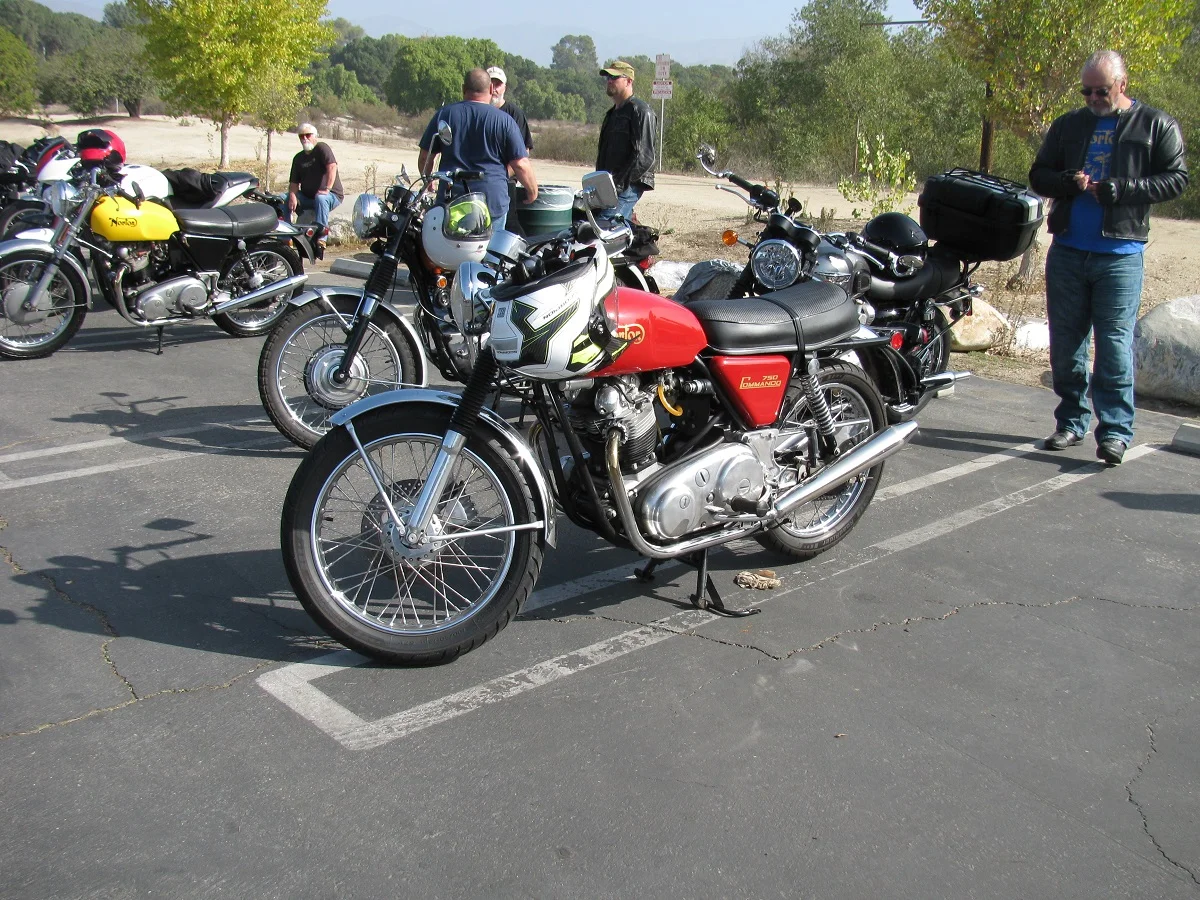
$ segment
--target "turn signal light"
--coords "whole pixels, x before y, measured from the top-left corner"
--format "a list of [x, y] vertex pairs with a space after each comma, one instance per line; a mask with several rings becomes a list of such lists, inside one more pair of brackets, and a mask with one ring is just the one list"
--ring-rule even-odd
[[721, 239], [724, 245], [731, 247], [735, 245], [738, 241], [739, 234], [733, 230], [727, 230], [722, 233]]
[[443, 275], [438, 275], [435, 281], [436, 287], [439, 289], [444, 289], [448, 286], [449, 282], [447, 278]]
[[902, 349], [904, 342], [904, 334], [899, 331], [893, 331], [889, 342], [892, 349], [898, 351]]

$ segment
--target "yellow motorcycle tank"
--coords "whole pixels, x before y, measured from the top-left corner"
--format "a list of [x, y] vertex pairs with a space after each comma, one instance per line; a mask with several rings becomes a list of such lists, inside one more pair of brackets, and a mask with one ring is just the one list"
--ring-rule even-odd
[[166, 207], [149, 200], [144, 201], [138, 206], [131, 201], [120, 197], [103, 197], [96, 204], [90, 216], [90, 227], [94, 233], [114, 243], [127, 242], [159, 241], [166, 240], [180, 228], [173, 212]]

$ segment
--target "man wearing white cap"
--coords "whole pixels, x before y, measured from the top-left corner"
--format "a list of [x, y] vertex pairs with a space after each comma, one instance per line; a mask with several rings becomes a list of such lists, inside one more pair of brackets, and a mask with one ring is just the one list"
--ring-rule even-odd
[[296, 130], [303, 149], [294, 158], [291, 167], [286, 205], [288, 222], [298, 210], [313, 210], [316, 224], [320, 227], [316, 249], [319, 257], [323, 255], [331, 210], [340, 204], [344, 196], [336, 159], [331, 149], [326, 143], [318, 141], [315, 126], [305, 122]]
[[501, 109], [512, 117], [520, 130], [527, 150], [532, 153], [533, 143], [526, 115], [520, 107], [506, 98], [507, 77], [503, 69], [498, 66], [491, 66], [486, 70], [491, 82], [491, 102], [493, 106]]

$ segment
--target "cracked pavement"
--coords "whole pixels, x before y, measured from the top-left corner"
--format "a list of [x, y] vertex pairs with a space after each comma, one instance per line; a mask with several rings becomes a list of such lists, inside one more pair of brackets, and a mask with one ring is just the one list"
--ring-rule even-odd
[[[875, 503], [844, 544], [808, 564], [792, 564], [750, 542], [712, 555], [709, 570], [728, 605], [761, 607], [753, 617], [723, 620], [691, 610], [694, 571], [663, 567], [650, 585], [604, 573], [632, 571], [635, 559], [565, 525], [537, 586], [552, 601], [525, 612], [494, 640], [451, 665], [415, 670], [335, 665], [309, 683], [320, 703], [371, 724], [646, 628], [659, 639], [367, 749], [348, 749], [260, 686], [259, 678], [337, 651], [291, 595], [278, 553], [278, 509], [299, 455], [263, 425], [253, 374], [260, 342], [233, 340], [200, 327], [169, 332], [165, 355], [108, 313], [92, 313], [72, 352], [4, 368], [13, 383], [0, 412], [0, 786], [8, 814], [0, 828], [3, 898], [523, 896], [838, 897], [1196, 897], [1200, 892], [1200, 625], [1200, 459], [1157, 450], [1113, 470], [1092, 472], [1089, 452], [1018, 453], [990, 467]], [[926, 410], [919, 439], [886, 465], [885, 487], [922, 479], [1043, 436], [1052, 405], [1049, 393], [972, 379]], [[1178, 420], [1139, 411], [1137, 442], [1168, 443]], [[743, 590], [732, 583], [737, 572], [763, 568], [780, 576], [777, 590]]]

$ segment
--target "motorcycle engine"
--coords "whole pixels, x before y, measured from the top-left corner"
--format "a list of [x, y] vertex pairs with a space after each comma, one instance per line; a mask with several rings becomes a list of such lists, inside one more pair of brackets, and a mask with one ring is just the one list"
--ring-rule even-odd
[[603, 467], [605, 439], [613, 426], [620, 428], [623, 438], [619, 452], [622, 472], [636, 472], [656, 462], [655, 452], [659, 437], [653, 402], [654, 391], [642, 387], [637, 377], [630, 375], [598, 380], [594, 387], [575, 396], [567, 405], [567, 415], [572, 428], [578, 435], [596, 465]]
[[717, 515], [733, 515], [732, 502], [736, 497], [759, 501], [766, 489], [765, 471], [762, 463], [751, 448], [743, 444], [725, 443], [709, 449], [676, 465], [665, 468], [662, 472], [648, 480], [640, 494], [637, 511], [646, 533], [659, 540], [677, 540], [697, 530], [717, 524]]
[[126, 295], [131, 307], [148, 322], [183, 314], [194, 314], [203, 310], [208, 304], [208, 290], [200, 279], [190, 275], [127, 289]]

